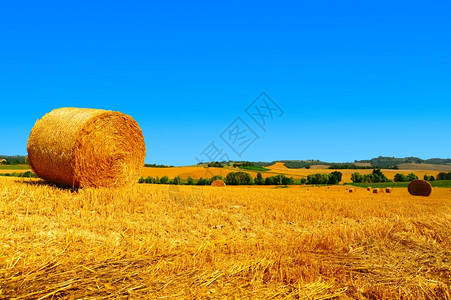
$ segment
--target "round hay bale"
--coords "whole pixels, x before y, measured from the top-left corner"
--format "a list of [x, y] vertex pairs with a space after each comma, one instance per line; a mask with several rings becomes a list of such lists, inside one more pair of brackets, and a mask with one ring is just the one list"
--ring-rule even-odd
[[367, 187], [367, 191], [371, 191], [372, 188], [371, 187]]
[[350, 193], [353, 193], [354, 191], [353, 187], [352, 189], [351, 187], [349, 190]]
[[215, 180], [211, 183], [211, 186], [218, 187], [225, 187], [226, 185], [224, 181], [219, 179]]
[[379, 189], [375, 188], [373, 189], [373, 193], [378, 193], [379, 191]]
[[27, 148], [29, 162], [34, 172], [46, 181], [67, 187], [116, 187], [128, 185], [138, 182], [143, 167], [146, 152], [144, 138], [137, 122], [131, 117], [122, 113], [97, 109], [69, 108], [59, 108], [48, 113], [36, 122], [29, 136]]
[[408, 190], [411, 195], [418, 196], [428, 196], [431, 194], [432, 190], [430, 183], [424, 180], [413, 180], [408, 186]]
[[389, 187], [385, 189], [386, 194], [387, 193], [391, 193], [392, 192], [392, 188]]

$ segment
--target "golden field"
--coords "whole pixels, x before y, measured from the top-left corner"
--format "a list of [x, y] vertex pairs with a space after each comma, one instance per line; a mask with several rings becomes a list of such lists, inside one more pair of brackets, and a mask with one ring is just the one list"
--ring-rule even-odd
[[394, 189], [392, 194], [374, 194], [358, 187], [354, 193], [349, 193], [344, 186], [277, 188], [273, 186], [216, 188], [212, 187], [152, 185], [144, 184], [125, 189], [82, 189], [75, 191], [50, 186], [39, 180], [0, 177], [0, 299], [144, 299], [388, 299], [451, 299], [451, 190], [434, 188], [431, 197], [412, 197], [403, 189]]
[[[252, 171], [229, 167], [221, 168], [194, 166], [185, 166], [181, 167], [174, 167], [162, 168], [144, 167], [142, 173], [142, 177], [160, 177], [167, 176], [171, 179], [179, 175], [182, 179], [186, 179], [190, 176], [196, 179], [209, 177], [210, 178], [215, 175], [220, 175], [224, 177], [231, 172], [243, 171], [249, 173], [254, 179], [257, 175], [257, 171]], [[280, 174], [297, 179], [316, 173], [324, 173], [328, 174], [334, 171], [340, 171], [343, 175], [342, 182], [351, 182], [351, 176], [354, 172], [358, 172], [361, 174], [370, 174], [373, 169], [341, 169], [337, 170], [324, 168], [328, 166], [314, 166], [310, 169], [292, 169], [286, 168], [284, 164], [280, 162], [278, 162], [268, 167], [269, 171], [260, 172], [264, 178]], [[396, 170], [382, 169], [383, 173], [391, 180], [393, 180], [396, 173], [401, 173], [405, 174], [414, 173], [422, 180], [425, 174], [436, 177], [442, 171], [432, 169], [434, 165], [426, 165], [432, 168], [428, 170], [424, 169], [410, 169]], [[10, 173], [14, 172], [19, 173], [32, 170], [30, 169], [17, 168], [19, 169], [0, 169], [0, 174], [5, 173]]]

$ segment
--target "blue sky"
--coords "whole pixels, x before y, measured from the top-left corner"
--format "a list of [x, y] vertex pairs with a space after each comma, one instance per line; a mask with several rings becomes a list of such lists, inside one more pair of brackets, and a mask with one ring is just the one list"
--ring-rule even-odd
[[[117, 110], [133, 116], [141, 126], [147, 146], [146, 162], [179, 165], [193, 164], [207, 158], [201, 154], [211, 143], [235, 160], [270, 161], [284, 159], [316, 159], [340, 162], [382, 156], [451, 157], [451, 5], [449, 1], [265, 1], [246, 2], [238, 1], [216, 2], [139, 1], [124, 2], [106, 1], [66, 3], [21, 1], [1, 4], [0, 13], [0, 154], [25, 155], [28, 136], [36, 120], [53, 109], [68, 106]], [[219, 136], [238, 116], [259, 136], [239, 157]], [[284, 112], [267, 120], [264, 132], [244, 111], [264, 91]]]

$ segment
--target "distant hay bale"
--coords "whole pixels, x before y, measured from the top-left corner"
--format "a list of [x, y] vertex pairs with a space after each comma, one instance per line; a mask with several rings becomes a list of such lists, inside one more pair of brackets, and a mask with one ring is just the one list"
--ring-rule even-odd
[[367, 191], [371, 191], [372, 188], [371, 187], [367, 187]]
[[373, 191], [373, 193], [378, 193], [379, 191], [379, 189], [378, 188], [374, 188]]
[[36, 122], [29, 136], [27, 148], [29, 162], [32, 168], [40, 177], [49, 182], [68, 187], [116, 187], [128, 185], [138, 182], [144, 163], [146, 151], [143, 135], [136, 121], [131, 117], [122, 113], [97, 109], [69, 108], [59, 108], [48, 113]]
[[391, 193], [392, 192], [392, 188], [388, 187], [389, 188], [385, 188], [385, 192], [387, 193]]
[[218, 187], [225, 187], [226, 185], [224, 181], [219, 179], [218, 180], [214, 180], [211, 184], [211, 186]]
[[413, 180], [408, 186], [408, 190], [411, 195], [418, 196], [428, 196], [431, 194], [432, 190], [430, 183], [424, 180]]
[[353, 193], [355, 190], [352, 188], [350, 188], [349, 191], [351, 193]]

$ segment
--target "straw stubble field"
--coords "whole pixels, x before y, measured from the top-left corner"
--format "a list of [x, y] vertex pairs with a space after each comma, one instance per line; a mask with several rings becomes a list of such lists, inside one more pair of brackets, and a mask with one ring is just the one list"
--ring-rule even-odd
[[84, 189], [73, 191], [50, 186], [39, 180], [0, 178], [0, 298], [36, 299], [67, 298], [101, 299], [110, 298], [202, 298], [295, 299], [368, 298], [449, 299], [451, 279], [451, 193], [449, 189], [435, 189], [430, 197], [412, 197], [403, 189], [395, 189], [389, 194], [374, 194], [358, 187], [354, 193], [349, 193], [343, 186], [314, 188], [295, 186], [284, 189], [269, 187], [227, 187], [220, 189], [213, 187], [146, 185], [117, 189]]

